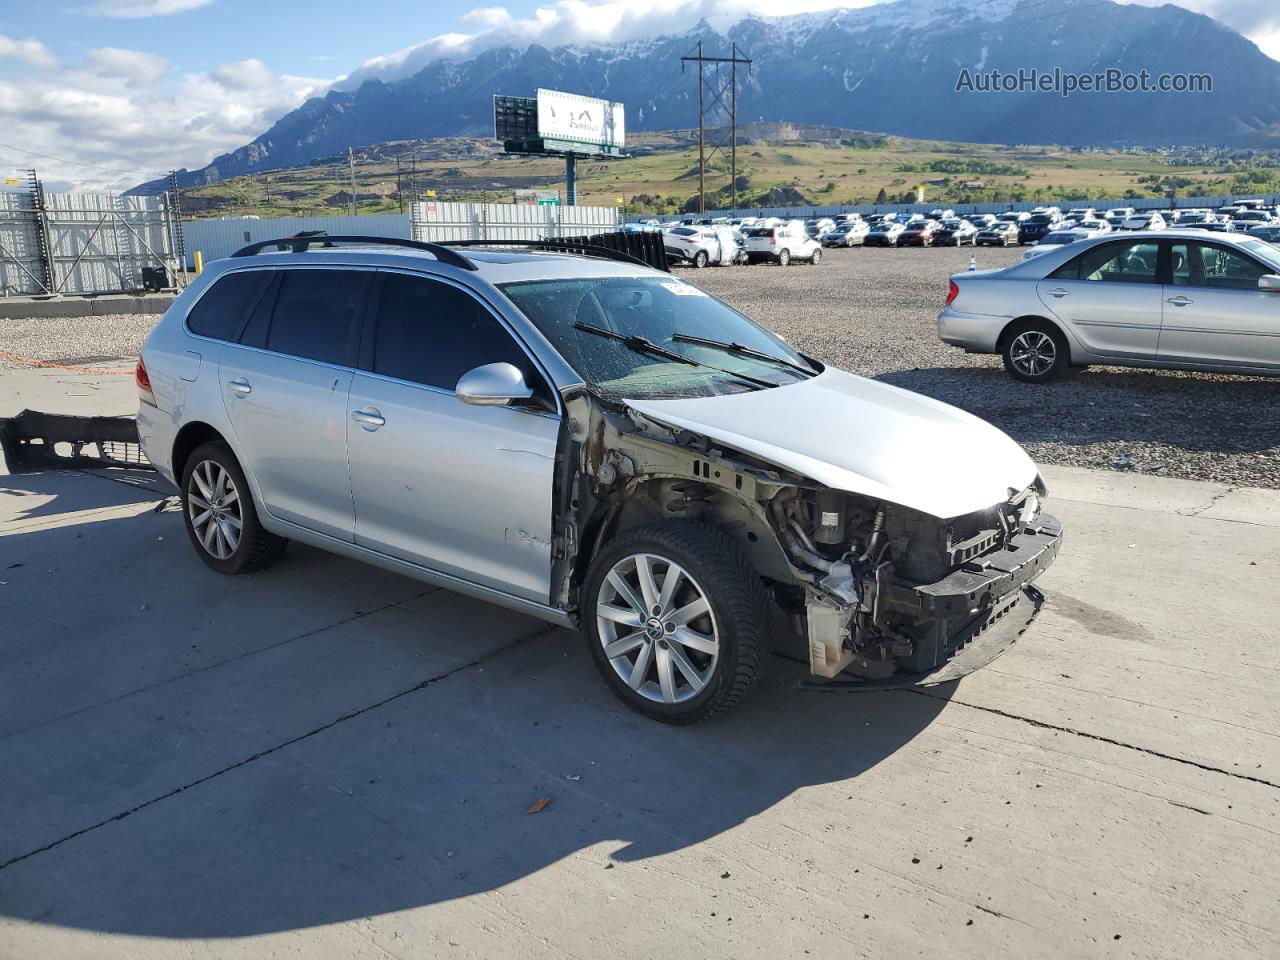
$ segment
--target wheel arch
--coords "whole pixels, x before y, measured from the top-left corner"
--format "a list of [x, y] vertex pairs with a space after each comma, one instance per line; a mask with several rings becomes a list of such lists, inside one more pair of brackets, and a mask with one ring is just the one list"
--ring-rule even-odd
[[193, 421], [184, 425], [176, 435], [171, 452], [171, 467], [175, 477], [181, 479], [184, 467], [192, 452], [204, 443], [219, 441], [230, 448], [231, 444], [219, 430], [205, 421]]

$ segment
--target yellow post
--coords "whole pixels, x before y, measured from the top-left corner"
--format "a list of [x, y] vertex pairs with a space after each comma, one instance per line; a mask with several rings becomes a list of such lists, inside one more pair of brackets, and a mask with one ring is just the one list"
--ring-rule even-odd
[[194, 252], [194, 271], [197, 276], [200, 275], [203, 269], [203, 257], [201, 251], [198, 250]]

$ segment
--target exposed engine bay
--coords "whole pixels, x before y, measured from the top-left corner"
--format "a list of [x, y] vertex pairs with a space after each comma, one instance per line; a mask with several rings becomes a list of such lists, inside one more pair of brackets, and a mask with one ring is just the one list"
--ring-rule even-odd
[[1010, 645], [1038, 610], [1042, 597], [1030, 583], [1053, 561], [1061, 541], [1061, 525], [1039, 509], [1046, 490], [1041, 479], [985, 509], [946, 520], [881, 499], [829, 487], [688, 430], [667, 425], [620, 402], [607, 402], [585, 389], [568, 396], [558, 471], [553, 553], [552, 602], [577, 617], [584, 572], [601, 545], [627, 528], [656, 520], [687, 519], [719, 528], [740, 545], [764, 580], [791, 631], [807, 643], [810, 672], [816, 677], [860, 687], [948, 681], [983, 666]]

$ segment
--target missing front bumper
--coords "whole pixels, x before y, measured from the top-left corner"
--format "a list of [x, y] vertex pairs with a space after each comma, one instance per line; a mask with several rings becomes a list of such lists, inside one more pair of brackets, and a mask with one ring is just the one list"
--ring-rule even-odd
[[[811, 671], [817, 679], [804, 681], [801, 685], [813, 689], [879, 689], [934, 685], [956, 680], [990, 663], [1016, 641], [1036, 617], [1045, 598], [1031, 583], [1050, 565], [1062, 546], [1062, 526], [1054, 517], [1042, 516], [1034, 526], [1020, 533], [1012, 544], [965, 564], [934, 584], [916, 585], [890, 581], [880, 586], [876, 600], [878, 615], [894, 617], [914, 626], [902, 639], [911, 652], [892, 656], [886, 647], [879, 652], [884, 659], [869, 660], [844, 648], [851, 611], [829, 608], [827, 619], [814, 619], [815, 605], [811, 603], [809, 629]], [[837, 635], [831, 628], [842, 613], [846, 624]]]

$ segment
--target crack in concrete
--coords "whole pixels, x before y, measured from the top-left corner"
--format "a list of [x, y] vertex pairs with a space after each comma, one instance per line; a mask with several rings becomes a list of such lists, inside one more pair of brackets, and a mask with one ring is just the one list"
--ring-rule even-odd
[[354, 711], [349, 712], [321, 725], [217, 770], [95, 823], [77, 830], [42, 846], [11, 858], [0, 864], [0, 871], [110, 824], [124, 819], [147, 808], [326, 731], [341, 724], [364, 715], [436, 683], [446, 680], [454, 675], [485, 663], [525, 643], [559, 628], [553, 624], [545, 624], [539, 628], [470, 661], [423, 680], [410, 687]]
[[1203, 771], [1225, 775], [1233, 778], [1255, 783], [1275, 789], [1280, 789], [1280, 784], [1264, 778], [1244, 774], [1129, 743], [1101, 735], [1049, 723], [991, 707], [983, 706], [959, 700], [954, 697], [938, 697], [922, 689], [905, 689], [901, 691], [992, 714], [1040, 728], [1069, 734], [1146, 754], [1158, 758], [1197, 768]]
[[1233, 485], [1221, 492], [1213, 495], [1205, 505], [1201, 507], [1189, 508], [1181, 508], [1175, 511], [1177, 514], [1188, 517], [1199, 517], [1209, 510], [1224, 498], [1236, 492], [1241, 488], [1237, 485]]
[[[86, 705], [75, 710], [56, 716], [47, 718], [31, 725], [0, 734], [0, 742], [60, 721], [125, 700], [138, 694], [154, 690], [245, 659], [267, 653], [292, 643], [310, 638], [353, 622], [402, 605], [406, 600], [395, 600], [367, 611], [360, 611], [349, 616], [290, 637], [228, 657], [156, 682], [132, 689], [105, 700]], [[438, 587], [430, 587], [405, 599], [414, 600], [428, 596], [442, 589]]]

